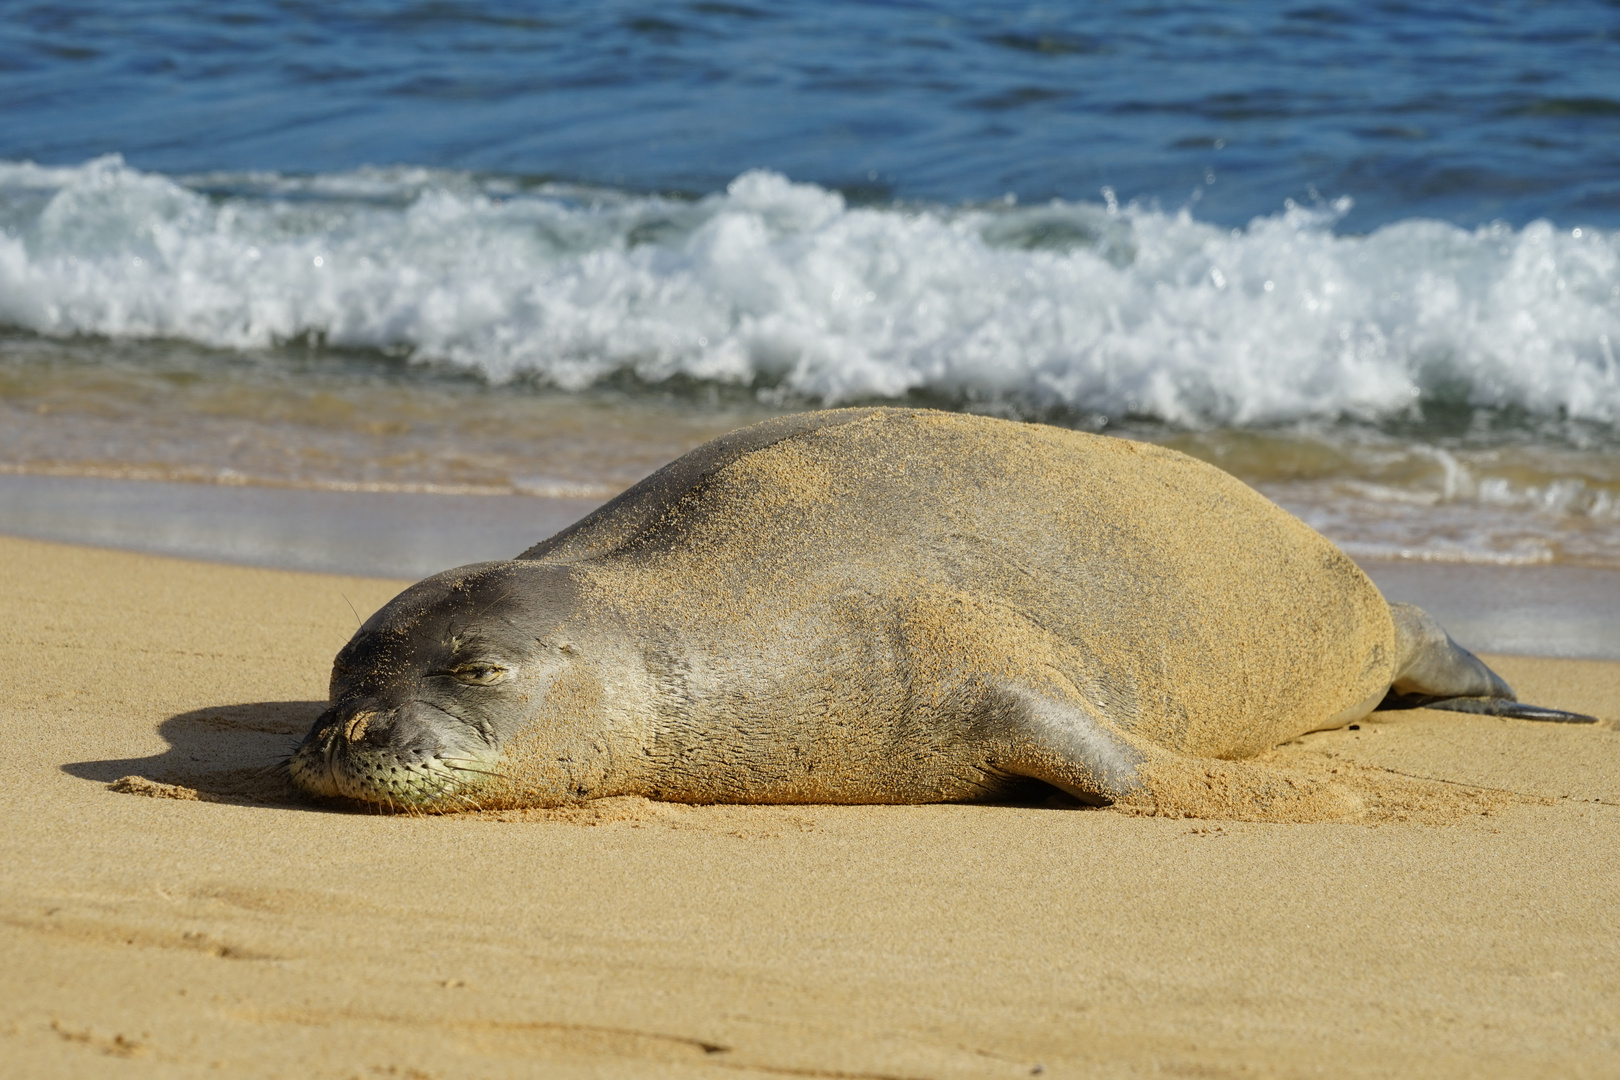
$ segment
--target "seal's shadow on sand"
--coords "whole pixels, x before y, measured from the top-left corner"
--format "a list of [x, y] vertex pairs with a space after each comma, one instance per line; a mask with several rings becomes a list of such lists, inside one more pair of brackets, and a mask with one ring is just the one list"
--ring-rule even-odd
[[169, 744], [167, 751], [150, 757], [86, 761], [62, 765], [63, 771], [75, 777], [112, 785], [115, 790], [158, 797], [280, 805], [319, 810], [294, 789], [283, 765], [295, 745], [328, 703], [324, 701], [283, 701], [214, 706], [179, 714], [161, 723], [158, 731]]

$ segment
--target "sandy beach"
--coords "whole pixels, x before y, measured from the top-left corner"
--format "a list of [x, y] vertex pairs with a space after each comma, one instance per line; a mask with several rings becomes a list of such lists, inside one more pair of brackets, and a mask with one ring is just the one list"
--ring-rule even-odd
[[332, 652], [404, 582], [234, 567], [17, 539], [0, 539], [5, 755], [0, 1032], [8, 1075], [407, 1077], [773, 1075], [818, 1077], [1616, 1075], [1620, 1052], [1620, 948], [1613, 929], [1620, 863], [1620, 662], [1490, 657], [1527, 700], [1600, 715], [1600, 725], [1558, 726], [1421, 711], [1377, 714], [1359, 730], [1310, 735], [1267, 759], [1274, 767], [1344, 779], [1367, 797], [1356, 820], [1308, 825], [1155, 818], [1058, 806], [682, 807], [619, 799], [578, 810], [418, 818], [337, 812], [277, 799], [261, 777], [317, 713]]
[[[1620, 70], [1617, 0], [1473, 4], [17, 3], [0, 20], [0, 1077], [492, 1080], [499, 1078], [1620, 1077]], [[939, 410], [917, 428], [988, 429], [994, 420], [1050, 425], [1003, 439], [850, 440], [821, 458], [792, 439], [729, 470], [680, 468], [643, 532], [570, 580], [569, 595], [464, 574], [471, 620], [446, 619], [452, 664], [420, 662], [458, 722], [428, 760], [380, 749], [439, 723], [419, 685], [410, 709], [364, 710], [340, 677], [341, 735], [296, 761], [304, 789], [381, 798], [428, 792], [483, 809], [390, 814], [301, 797], [290, 778], [298, 744], [323, 712], [336, 653], [365, 619], [409, 585], [450, 568], [506, 561], [727, 433], [819, 408]], [[1236, 753], [1382, 698], [1391, 638], [1378, 600], [1419, 605], [1530, 702], [1593, 717], [1590, 723], [1530, 722], [1419, 708], [1296, 738], [1240, 763], [1165, 754]], [[1020, 801], [933, 805], [685, 805], [648, 799], [938, 797], [1021, 772], [1121, 803], [1088, 808], [1032, 781]], [[506, 730], [502, 701], [585, 723], [578, 739]], [[1338, 549], [1201, 469], [1176, 475], [1164, 449], [1235, 477]], [[1134, 766], [1108, 731], [1158, 741]], [[638, 792], [549, 810], [561, 793]]]

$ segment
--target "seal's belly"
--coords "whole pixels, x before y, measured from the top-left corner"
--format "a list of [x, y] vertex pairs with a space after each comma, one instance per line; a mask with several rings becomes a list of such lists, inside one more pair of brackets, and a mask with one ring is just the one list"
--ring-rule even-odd
[[660, 769], [653, 780], [633, 792], [655, 799], [692, 803], [839, 804], [886, 804], [979, 801], [1004, 797], [1028, 784], [1026, 779], [999, 773], [988, 767], [982, 749], [964, 743], [951, 746], [923, 743], [901, 744], [880, 752], [864, 754], [859, 740], [819, 747], [818, 752], [804, 753], [773, 743], [715, 740], [695, 747]]

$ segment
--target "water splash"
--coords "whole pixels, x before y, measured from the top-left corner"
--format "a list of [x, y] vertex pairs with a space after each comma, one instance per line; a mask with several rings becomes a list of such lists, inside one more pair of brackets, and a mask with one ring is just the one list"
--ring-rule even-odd
[[1349, 202], [1289, 207], [1240, 229], [1223, 229], [1181, 214], [1110, 203], [849, 206], [838, 193], [762, 171], [743, 174], [717, 195], [695, 201], [424, 169], [377, 169], [310, 177], [236, 173], [180, 178], [134, 170], [113, 155], [73, 168], [0, 163], [0, 322], [44, 334], [174, 339], [244, 350], [298, 340], [377, 350], [473, 371], [494, 382], [528, 379], [574, 391], [628, 374], [653, 384], [684, 376], [832, 403], [913, 393], [1191, 425], [1267, 423], [1307, 417], [1391, 417], [1436, 403], [1460, 402], [1613, 424], [1620, 420], [1620, 233], [1547, 224], [1465, 230], [1438, 221], [1406, 220], [1358, 237], [1332, 231]]

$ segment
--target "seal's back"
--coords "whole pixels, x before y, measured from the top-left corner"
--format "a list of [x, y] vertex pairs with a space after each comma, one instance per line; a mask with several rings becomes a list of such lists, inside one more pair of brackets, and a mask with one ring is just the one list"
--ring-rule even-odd
[[1226, 757], [1250, 755], [1382, 692], [1392, 675], [1393, 624], [1385, 601], [1362, 572], [1330, 542], [1225, 472], [1169, 449], [1039, 425], [924, 410], [850, 409], [789, 417], [744, 429], [680, 459], [521, 558], [563, 564], [622, 617], [734, 642], [742, 627], [757, 637], [762, 656], [787, 641], [826, 649], [839, 628], [892, 619], [887, 651], [869, 664], [897, 666], [914, 692], [921, 663], [939, 686], [942, 667], [1001, 669], [1060, 684], [1123, 730], [1185, 754]]

